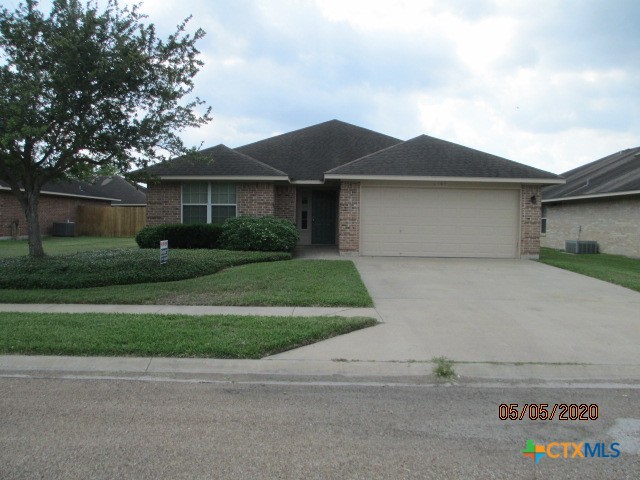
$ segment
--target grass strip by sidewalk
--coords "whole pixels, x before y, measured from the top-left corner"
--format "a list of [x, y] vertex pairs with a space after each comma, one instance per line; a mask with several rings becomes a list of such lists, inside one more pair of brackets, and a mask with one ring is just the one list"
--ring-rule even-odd
[[342, 260], [301, 260], [279, 262], [257, 263], [227, 269], [216, 274], [193, 279], [169, 282], [76, 289], [61, 289], [57, 290], [37, 289], [30, 290], [0, 289], [0, 303], [80, 303], [103, 304], [162, 304], [187, 305], [268, 306], [372, 307], [373, 303], [352, 261]]
[[539, 262], [543, 263], [592, 277], [622, 286], [640, 292], [640, 259], [636, 259], [625, 257], [620, 255], [602, 254], [569, 254], [562, 251], [549, 248], [541, 248], [541, 250]]
[[277, 317], [221, 315], [205, 316], [142, 314], [126, 314], [6, 313], [0, 312], [0, 354], [13, 354], [73, 355], [78, 356], [133, 356], [200, 357], [236, 359], [256, 359], [309, 344], [376, 324], [375, 319], [362, 317]]

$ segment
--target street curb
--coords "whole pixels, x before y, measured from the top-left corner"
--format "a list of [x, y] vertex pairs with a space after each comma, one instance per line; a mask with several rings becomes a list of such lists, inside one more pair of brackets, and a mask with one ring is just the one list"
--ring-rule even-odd
[[[0, 374], [23, 372], [90, 373], [98, 375], [126, 374], [145, 375], [278, 375], [313, 377], [340, 376], [344, 377], [429, 378], [434, 379], [432, 362], [400, 362], [330, 361], [266, 359], [254, 360], [201, 359], [193, 358], [128, 357], [88, 357], [5, 355], [0, 357]], [[458, 380], [524, 382], [589, 382], [600, 381], [612, 383], [626, 381], [640, 381], [640, 367], [633, 365], [582, 365], [474, 363], [454, 365]]]

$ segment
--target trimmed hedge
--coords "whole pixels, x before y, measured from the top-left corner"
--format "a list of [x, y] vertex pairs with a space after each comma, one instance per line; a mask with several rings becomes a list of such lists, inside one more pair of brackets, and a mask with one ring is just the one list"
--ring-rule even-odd
[[299, 236], [297, 228], [290, 220], [272, 217], [254, 217], [245, 216], [227, 219], [223, 225], [218, 245], [223, 249], [249, 251], [272, 251], [291, 252], [297, 243]]
[[159, 248], [159, 241], [168, 239], [170, 248], [176, 248], [193, 249], [206, 248], [208, 249], [217, 248], [219, 238], [223, 228], [219, 225], [213, 224], [163, 224], [161, 225], [144, 227], [136, 236], [135, 240], [140, 248]]

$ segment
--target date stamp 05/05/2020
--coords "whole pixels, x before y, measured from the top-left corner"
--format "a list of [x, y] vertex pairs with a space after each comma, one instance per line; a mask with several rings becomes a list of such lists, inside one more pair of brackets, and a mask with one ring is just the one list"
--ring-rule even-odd
[[526, 419], [531, 420], [538, 420], [581, 421], [594, 421], [598, 419], [600, 412], [598, 404], [572, 404], [556, 403], [550, 404], [542, 403], [520, 404], [516, 403], [508, 404], [504, 403], [499, 405], [498, 410], [498, 418], [501, 420], [517, 420], [522, 421]]

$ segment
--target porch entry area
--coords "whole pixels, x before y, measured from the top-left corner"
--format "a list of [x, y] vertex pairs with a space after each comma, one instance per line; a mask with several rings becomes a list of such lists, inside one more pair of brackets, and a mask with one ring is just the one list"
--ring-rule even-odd
[[330, 188], [321, 188], [299, 187], [297, 191], [297, 207], [296, 212], [297, 224], [300, 234], [300, 238], [299, 245], [337, 245], [337, 239], [338, 190]]

